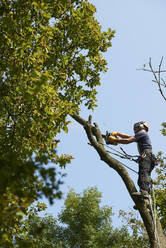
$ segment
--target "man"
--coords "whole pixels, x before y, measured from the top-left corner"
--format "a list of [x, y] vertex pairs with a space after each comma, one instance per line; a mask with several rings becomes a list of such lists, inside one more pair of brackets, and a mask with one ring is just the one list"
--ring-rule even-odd
[[148, 124], [145, 122], [141, 121], [139, 122], [134, 124], [134, 131], [135, 135], [131, 136], [117, 132], [113, 132], [112, 134], [106, 134], [106, 138], [105, 139], [107, 144], [115, 144], [113, 145], [122, 144], [128, 144], [133, 142], [137, 142], [138, 150], [140, 155], [139, 164], [139, 171], [138, 184], [140, 188], [140, 192], [134, 192], [133, 195], [141, 195], [145, 198], [148, 198], [149, 196], [150, 191], [151, 187], [151, 173], [155, 165], [156, 158], [155, 157], [152, 152], [152, 147], [150, 139], [148, 134], [149, 128]]

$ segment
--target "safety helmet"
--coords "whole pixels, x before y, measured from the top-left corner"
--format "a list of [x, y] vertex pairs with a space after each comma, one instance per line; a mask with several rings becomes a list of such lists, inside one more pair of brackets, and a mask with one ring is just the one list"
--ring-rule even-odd
[[149, 127], [147, 123], [143, 121], [142, 121], [135, 123], [133, 129], [134, 127], [134, 131], [135, 133], [139, 131], [144, 129], [146, 131], [150, 130], [149, 129]]

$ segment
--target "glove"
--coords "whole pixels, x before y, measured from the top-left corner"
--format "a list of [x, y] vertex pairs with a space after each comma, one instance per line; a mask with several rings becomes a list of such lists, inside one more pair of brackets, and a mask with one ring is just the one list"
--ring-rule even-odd
[[118, 132], [116, 131], [115, 131], [111, 133], [111, 135], [117, 137]]
[[116, 137], [111, 134], [111, 136], [109, 136], [109, 140], [110, 144], [114, 145], [118, 145], [117, 140], [116, 142]]

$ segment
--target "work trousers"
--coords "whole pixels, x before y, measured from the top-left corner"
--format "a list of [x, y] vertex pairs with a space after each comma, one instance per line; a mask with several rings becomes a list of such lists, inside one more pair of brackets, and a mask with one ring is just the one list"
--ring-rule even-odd
[[140, 160], [139, 165], [139, 171], [138, 184], [140, 188], [140, 190], [146, 190], [149, 194], [152, 186], [151, 173], [154, 167], [154, 155], [152, 153], [151, 149], [147, 149], [143, 152], [143, 156]]

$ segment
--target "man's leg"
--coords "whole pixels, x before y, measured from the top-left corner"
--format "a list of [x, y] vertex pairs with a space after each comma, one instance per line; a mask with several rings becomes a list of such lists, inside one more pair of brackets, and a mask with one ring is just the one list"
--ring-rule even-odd
[[148, 156], [144, 157], [146, 158], [141, 159], [140, 163], [139, 164], [139, 170], [138, 185], [140, 189], [140, 192], [134, 192], [133, 195], [140, 196], [142, 195], [144, 198], [148, 198], [149, 197], [151, 181], [150, 175], [151, 161], [150, 157]]
[[150, 193], [150, 188], [151, 180], [150, 176], [151, 166], [151, 157], [147, 155], [146, 156], [146, 157], [142, 159], [141, 160], [139, 164], [139, 173], [138, 184], [140, 188], [140, 192], [141, 191], [146, 194], [147, 192]]

